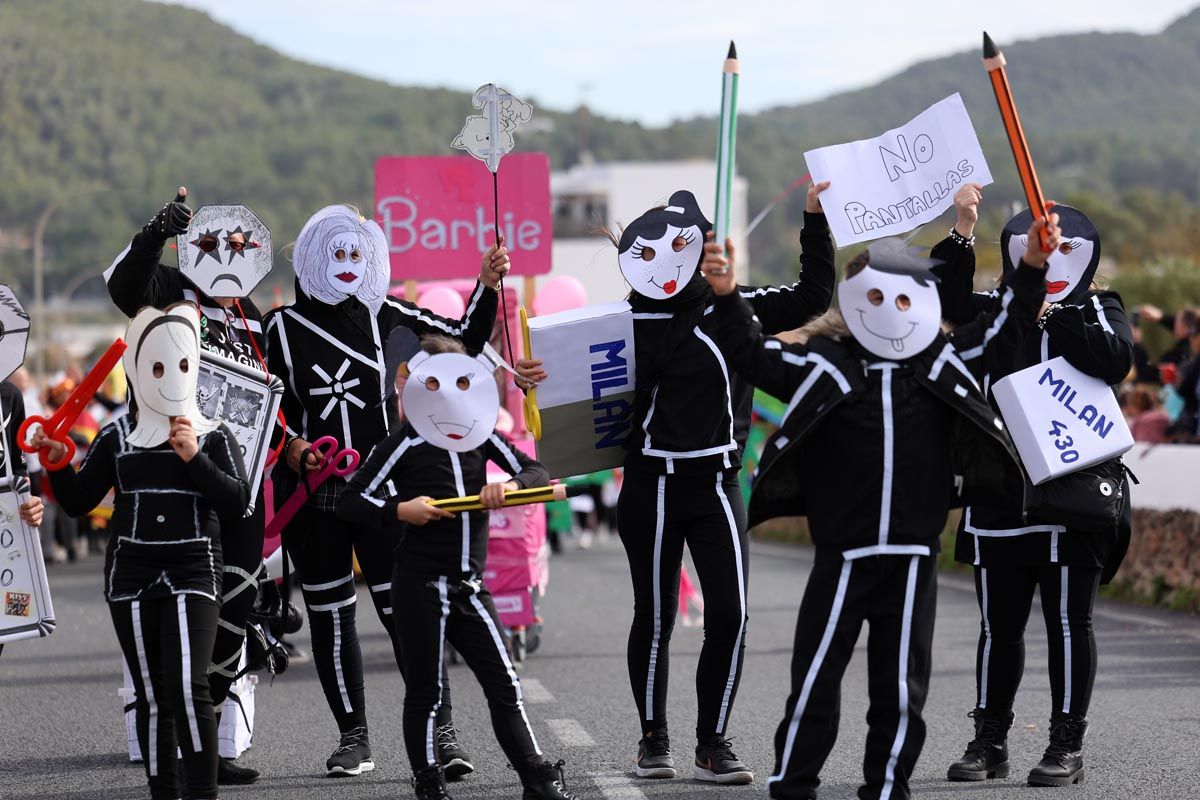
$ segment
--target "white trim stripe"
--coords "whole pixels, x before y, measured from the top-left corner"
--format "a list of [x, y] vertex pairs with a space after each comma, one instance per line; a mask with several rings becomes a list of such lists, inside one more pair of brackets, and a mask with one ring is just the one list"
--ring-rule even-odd
[[879, 513], [878, 536], [878, 544], [885, 547], [888, 543], [894, 476], [894, 441], [895, 437], [893, 411], [892, 382], [892, 372], [895, 365], [892, 361], [889, 368], [883, 369], [881, 375], [881, 398], [883, 434], [882, 492]]
[[914, 556], [910, 561], [908, 573], [902, 623], [898, 662], [899, 718], [898, 728], [885, 769], [884, 783], [880, 795], [880, 800], [890, 800], [895, 781], [895, 769], [907, 736], [909, 717], [909, 700], [908, 665], [910, 654], [911, 635], [917, 576], [919, 565], [919, 556]]
[[[341, 655], [342, 639], [340, 606], [329, 610], [332, 616], [333, 628], [333, 653], [335, 672], [339, 693], [346, 713], [354, 712], [345, 681]], [[315, 606], [310, 606], [310, 611], [317, 610]]]
[[1108, 334], [1113, 334], [1114, 332], [1105, 314], [1098, 295], [1093, 294], [1091, 298], [1092, 302], [1097, 314], [1099, 324]]
[[516, 703], [525, 725], [530, 741], [533, 745], [536, 755], [542, 756], [542, 752], [538, 744], [526, 712], [521, 684], [510, 659], [502, 638], [492, 618], [475, 593], [471, 593], [470, 600], [488, 629], [502, 662], [505, 667], [515, 693]]
[[851, 561], [867, 557], [883, 555], [901, 556], [905, 555], [914, 556], [927, 556], [932, 555], [929, 546], [913, 544], [885, 544], [856, 548], [843, 551], [842, 558]]
[[342, 578], [327, 582], [318, 584], [311, 584], [301, 583], [301, 588], [306, 591], [322, 591], [334, 588], [353, 581], [355, 576], [352, 572]]
[[443, 675], [444, 671], [441, 667], [445, 658], [446, 626], [450, 611], [446, 576], [440, 576], [437, 585], [440, 604], [438, 655], [437, 684], [438, 688], [437, 699], [429, 714], [426, 732], [426, 752], [427, 766], [431, 766], [437, 763], [436, 740], [436, 718], [441, 705], [444, 688], [443, 681]]
[[658, 477], [656, 509], [656, 518], [655, 539], [652, 563], [653, 630], [646, 683], [645, 704], [646, 721], [654, 720], [654, 692], [658, 653], [662, 629], [661, 617], [662, 613], [661, 584], [661, 556], [665, 519], [665, 491], [666, 475]]
[[148, 660], [146, 655], [141, 617], [140, 601], [134, 600], [131, 605], [131, 618], [134, 636], [136, 655], [144, 693], [149, 709], [149, 720], [148, 739], [146, 748], [147, 752], [142, 755], [148, 760], [150, 776], [157, 777], [159, 773], [158, 764], [158, 707], [148, 669]]
[[1068, 590], [1069, 570], [1067, 566], [1062, 566], [1060, 572], [1061, 576], [1060, 595], [1060, 618], [1062, 630], [1063, 664], [1063, 688], [1064, 686], [1062, 713], [1066, 714], [1070, 712], [1072, 696], [1072, 638], [1068, 610]]
[[984, 639], [978, 700], [977, 704], [982, 710], [987, 708], [990, 657], [992, 644], [992, 634], [989, 616], [989, 604], [987, 568], [981, 568], [980, 580], [981, 590], [981, 611]]
[[193, 753], [199, 753], [203, 751], [199, 733], [192, 688], [191, 650], [186, 603], [186, 596], [177, 594], [177, 608], [179, 632], [181, 659], [181, 679], [183, 698]]
[[737, 582], [740, 617], [738, 632], [731, 656], [729, 673], [724, 691], [715, 733], [722, 736], [726, 729], [729, 708], [733, 699], [733, 694], [739, 671], [739, 658], [747, 620], [747, 598], [739, 533], [729, 500], [725, 493], [723, 483], [724, 472], [717, 472], [715, 490], [725, 515], [731, 536]]

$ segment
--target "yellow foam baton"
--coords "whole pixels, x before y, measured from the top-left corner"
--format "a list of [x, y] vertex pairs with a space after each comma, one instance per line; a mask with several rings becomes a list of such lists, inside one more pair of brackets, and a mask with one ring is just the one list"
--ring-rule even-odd
[[[542, 430], [540, 412], [537, 406], [536, 387], [530, 387], [526, 393], [523, 402], [523, 410], [526, 427], [535, 440], [541, 440]], [[519, 310], [523, 347], [525, 358], [532, 358], [530, 334], [528, 324], [528, 315], [525, 307], [521, 306]]]
[[[564, 484], [556, 484], [549, 486], [525, 489], [507, 492], [503, 504], [506, 507], [558, 501], [584, 493], [587, 487], [582, 486], [569, 487]], [[478, 495], [442, 499], [430, 501], [429, 505], [454, 512], [463, 512], [485, 510], [484, 506], [480, 503]]]

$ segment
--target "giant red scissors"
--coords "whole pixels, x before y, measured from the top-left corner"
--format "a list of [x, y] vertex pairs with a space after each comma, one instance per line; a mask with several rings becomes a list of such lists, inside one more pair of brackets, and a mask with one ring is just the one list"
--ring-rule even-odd
[[312, 443], [301, 459], [302, 464], [307, 460], [308, 451], [318, 456], [318, 464], [304, 473], [302, 479], [307, 487], [307, 492], [301, 488], [294, 492], [274, 515], [265, 528], [265, 538], [270, 539], [280, 535], [283, 529], [303, 506], [312, 492], [334, 475], [344, 477], [354, 472], [360, 462], [360, 455], [354, 448], [341, 448], [337, 440], [331, 436], [322, 436]]
[[[39, 453], [41, 463], [50, 471], [56, 471], [68, 466], [76, 452], [76, 446], [69, 436], [70, 431], [91, 401], [101, 385], [125, 352], [127, 345], [121, 338], [117, 338], [61, 406], [48, 419], [40, 415], [30, 415], [18, 429], [18, 444], [25, 453]], [[40, 425], [50, 439], [65, 446], [65, 453], [59, 461], [52, 461], [50, 447], [35, 448], [27, 442], [28, 430], [35, 424]]]

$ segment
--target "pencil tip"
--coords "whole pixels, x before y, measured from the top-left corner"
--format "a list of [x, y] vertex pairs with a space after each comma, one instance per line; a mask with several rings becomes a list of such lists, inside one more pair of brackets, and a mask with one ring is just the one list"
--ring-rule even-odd
[[988, 59], [993, 58], [999, 55], [999, 50], [987, 32], [983, 32], [983, 58]]
[[728, 53], [727, 58], [732, 59], [737, 59], [737, 53], [735, 45], [733, 41], [731, 40]]

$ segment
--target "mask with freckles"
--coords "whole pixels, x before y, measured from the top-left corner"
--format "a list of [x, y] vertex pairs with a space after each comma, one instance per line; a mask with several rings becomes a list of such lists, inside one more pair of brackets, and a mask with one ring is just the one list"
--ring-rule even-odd
[[420, 436], [436, 447], [455, 452], [466, 452], [482, 445], [494, 431], [499, 411], [499, 397], [493, 374], [495, 367], [485, 356], [472, 357], [459, 353], [442, 353], [431, 355], [422, 351], [413, 356], [407, 364], [408, 377], [401, 392], [401, 402], [406, 418]]
[[702, 215], [692, 192], [678, 191], [671, 196], [666, 207], [648, 211], [623, 230], [618, 247], [618, 263], [623, 276], [634, 292], [654, 300], [666, 300], [676, 296], [695, 274], [702, 259], [706, 233], [712, 229], [711, 223]]
[[919, 354], [932, 343], [940, 331], [941, 307], [935, 277], [927, 268], [934, 262], [910, 250], [897, 240], [883, 240], [872, 245], [869, 251], [870, 264], [855, 275], [842, 281], [838, 287], [839, 308], [852, 335], [859, 344], [873, 354], [888, 360], [904, 360]]
[[198, 435], [214, 430], [219, 423], [204, 417], [198, 406], [196, 398], [200, 348], [199, 314], [195, 306], [188, 303], [179, 303], [162, 310], [145, 307], [131, 320], [126, 333], [127, 349], [123, 357], [124, 369], [137, 401], [137, 422], [126, 439], [130, 444], [140, 447], [154, 447], [166, 443], [173, 417], [187, 417]]
[[[1078, 210], [1070, 206], [1058, 205], [1052, 210], [1059, 215], [1059, 225], [1062, 231], [1061, 242], [1057, 250], [1048, 257], [1045, 279], [1046, 301], [1052, 303], [1076, 302], [1090, 289], [1099, 263], [1101, 250], [1099, 234], [1091, 220]], [[1028, 209], [1014, 216], [1005, 226], [1001, 235], [1001, 245], [1003, 268], [1006, 275], [1021, 261], [1028, 243], [1028, 230], [1032, 222], [1032, 215]]]

